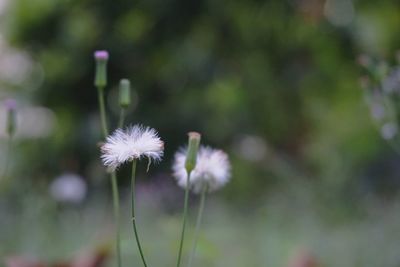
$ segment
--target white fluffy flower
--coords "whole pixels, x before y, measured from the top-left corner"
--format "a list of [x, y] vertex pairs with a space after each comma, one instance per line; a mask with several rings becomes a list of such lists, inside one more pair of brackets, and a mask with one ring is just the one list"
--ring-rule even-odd
[[[227, 154], [220, 150], [207, 147], [201, 146], [198, 153], [196, 167], [191, 173], [190, 178], [190, 188], [196, 193], [200, 193], [206, 185], [209, 192], [214, 191], [225, 185], [230, 180], [230, 165]], [[185, 164], [187, 149], [179, 151], [175, 154], [175, 159], [173, 167], [173, 173], [178, 183], [182, 188], [186, 188], [187, 182], [187, 173], [185, 168]]]
[[106, 138], [106, 143], [102, 145], [101, 150], [102, 154], [101, 157], [103, 164], [111, 170], [115, 170], [122, 164], [127, 161], [131, 161], [135, 159], [139, 159], [146, 157], [150, 160], [159, 161], [163, 154], [164, 145], [155, 129], [138, 125], [130, 126], [126, 130], [118, 129], [111, 135]]

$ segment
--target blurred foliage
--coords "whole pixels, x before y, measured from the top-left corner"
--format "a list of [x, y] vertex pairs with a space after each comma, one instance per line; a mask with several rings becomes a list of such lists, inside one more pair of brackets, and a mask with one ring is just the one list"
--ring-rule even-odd
[[[360, 51], [384, 57], [394, 54], [399, 45], [399, 3], [394, 0], [381, 1], [378, 6], [372, 1], [296, 0], [278, 1], [189, 1], [175, 0], [163, 1], [37, 0], [11, 0], [3, 21], [6, 38], [11, 45], [29, 53], [43, 76], [42, 83], [33, 89], [26, 85], [8, 89], [36, 104], [44, 105], [55, 112], [57, 121], [54, 133], [48, 138], [33, 141], [21, 141], [18, 145], [18, 163], [13, 170], [20, 177], [48, 180], [63, 171], [80, 172], [95, 184], [102, 173], [96, 146], [100, 136], [98, 121], [96, 91], [93, 87], [93, 50], [106, 48], [110, 53], [108, 99], [111, 121], [115, 122], [118, 114], [116, 103], [116, 88], [120, 78], [130, 78], [135, 89], [135, 104], [130, 110], [128, 122], [135, 123], [139, 122], [157, 128], [166, 143], [166, 157], [161, 165], [148, 176], [169, 176], [173, 152], [186, 141], [185, 133], [191, 130], [202, 132], [204, 143], [224, 148], [230, 153], [233, 164], [233, 180], [225, 192], [229, 200], [245, 198], [250, 201], [255, 197], [262, 196], [277, 184], [289, 184], [295, 179], [311, 180], [317, 187], [322, 198], [347, 201], [345, 194], [351, 199], [356, 192], [379, 191], [379, 184], [372, 181], [386, 178], [376, 173], [371, 177], [369, 167], [384, 158], [391, 160], [396, 157], [380, 138], [366, 114], [368, 108], [359, 100], [363, 97], [358, 84], [359, 69], [355, 61]], [[394, 177], [400, 170], [393, 169]]]
[[[179, 220], [175, 213], [181, 208], [182, 193], [173, 184], [170, 167], [174, 151], [186, 142], [186, 132], [196, 130], [203, 134], [203, 143], [223, 148], [229, 153], [233, 168], [233, 178], [219, 198], [211, 198], [199, 247], [199, 266], [284, 266], [292, 253], [303, 248], [310, 251], [323, 266], [398, 266], [398, 242], [399, 224], [397, 192], [400, 186], [398, 162], [400, 158], [380, 136], [370, 119], [359, 83], [360, 70], [356, 60], [362, 52], [390, 62], [400, 46], [400, 3], [395, 0], [372, 1], [330, 0], [213, 1], [153, 0], [143, 1], [107, 0], [9, 0], [1, 15], [0, 26], [4, 38], [0, 44], [0, 99], [13, 96], [19, 100], [20, 107], [38, 105], [47, 107], [53, 112], [55, 124], [49, 136], [16, 139], [12, 153], [11, 174], [1, 192], [0, 217], [4, 221], [0, 236], [0, 257], [19, 251], [28, 251], [48, 262], [73, 257], [78, 247], [109, 241], [107, 229], [112, 229], [109, 182], [99, 159], [98, 143], [101, 139], [96, 91], [93, 85], [94, 64], [93, 51], [104, 48], [110, 52], [107, 104], [111, 124], [115, 127], [118, 115], [117, 86], [120, 78], [129, 78], [135, 90], [127, 121], [131, 123], [142, 123], [156, 128], [166, 143], [165, 160], [144, 176], [145, 166], [139, 166], [139, 183], [148, 193], [140, 205], [145, 235], [149, 241], [147, 249], [159, 252], [150, 261], [172, 263]], [[90, 182], [88, 200], [77, 209], [51, 201], [47, 183], [64, 172], [78, 173]], [[124, 256], [128, 261], [139, 255], [132, 254], [133, 241], [127, 233], [123, 239]], [[123, 198], [126, 194], [127, 171], [122, 167], [119, 177]], [[11, 50], [2, 49], [5, 42]], [[102, 225], [93, 228], [93, 221]]]
[[[362, 266], [369, 267], [383, 266], [388, 267], [398, 267], [398, 253], [400, 233], [399, 198], [390, 203], [372, 198], [359, 200], [355, 211], [363, 211], [355, 218], [339, 222], [334, 222], [321, 216], [319, 202], [312, 198], [312, 189], [303, 183], [302, 190], [278, 190], [267, 198], [265, 203], [251, 206], [256, 213], [221, 203], [214, 196], [207, 200], [207, 209], [198, 245], [197, 255], [193, 266], [233, 267], [252, 266], [272, 266], [293, 267], [288, 263], [297, 259], [298, 254], [307, 253], [319, 264], [315, 266], [333, 267], [337, 266], [350, 267]], [[0, 215], [3, 221], [0, 249], [0, 259], [18, 256], [23, 256], [45, 262], [66, 262], [91, 252], [97, 247], [112, 244], [112, 219], [110, 201], [98, 196], [91, 198], [81, 207], [68, 207], [55, 204], [43, 194], [28, 190], [25, 199], [17, 201], [20, 205], [14, 209], [0, 209]], [[140, 194], [138, 209], [140, 216], [138, 221], [143, 238], [143, 244], [150, 266], [174, 266], [178, 246], [177, 237], [181, 226], [180, 216], [172, 216], [160, 207], [165, 199], [155, 202], [153, 194]], [[129, 223], [129, 202], [127, 197], [122, 200], [123, 235], [122, 254], [126, 265], [140, 262]], [[188, 254], [193, 237], [194, 223], [189, 224], [187, 244], [183, 264], [186, 264]], [[115, 260], [109, 259], [107, 266], [115, 266]], [[331, 209], [330, 213], [336, 213], [337, 209]]]

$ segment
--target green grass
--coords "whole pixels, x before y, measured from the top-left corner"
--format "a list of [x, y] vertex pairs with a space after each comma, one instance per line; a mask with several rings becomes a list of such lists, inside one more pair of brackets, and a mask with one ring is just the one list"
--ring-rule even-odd
[[[324, 207], [321, 213], [321, 205], [316, 205], [311, 193], [281, 192], [266, 197], [264, 201], [247, 206], [236, 207], [223, 201], [215, 194], [207, 200], [202, 232], [200, 237], [194, 266], [236, 267], [253, 266], [287, 266], [289, 259], [298, 252], [305, 250], [310, 252], [323, 267], [362, 267], [397, 267], [399, 263], [400, 237], [400, 200], [385, 201], [377, 200], [361, 200], [356, 206], [362, 212], [335, 220], [335, 215], [329, 216], [330, 207]], [[10, 255], [32, 255], [50, 261], [70, 258], [85, 251], [89, 251], [102, 244], [113, 245], [113, 220], [111, 202], [99, 194], [89, 200], [81, 207], [58, 207], [42, 195], [30, 194], [11, 210], [12, 201], [1, 209], [2, 226], [0, 231], [0, 258]], [[180, 209], [170, 213], [160, 209], [162, 203], [152, 200], [152, 196], [140, 194], [138, 201], [138, 225], [146, 255], [150, 266], [174, 266], [176, 259], [181, 222]], [[140, 266], [140, 259], [134, 241], [129, 220], [129, 199], [124, 197], [122, 201], [123, 205], [122, 253], [125, 266]], [[183, 263], [185, 267], [194, 226], [194, 213], [197, 203], [195, 198], [191, 205], [191, 214]], [[114, 260], [110, 258], [108, 266], [114, 266]]]

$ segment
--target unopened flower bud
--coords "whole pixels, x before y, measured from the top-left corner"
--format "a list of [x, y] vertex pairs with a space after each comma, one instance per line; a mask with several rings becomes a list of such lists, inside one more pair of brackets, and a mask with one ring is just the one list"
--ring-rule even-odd
[[130, 81], [127, 79], [121, 79], [119, 85], [119, 103], [122, 108], [126, 108], [130, 105], [131, 101], [130, 92]]
[[189, 132], [188, 135], [189, 137], [188, 142], [188, 146], [185, 164], [186, 171], [189, 173], [196, 167], [197, 155], [199, 147], [201, 136], [199, 133], [195, 132]]
[[5, 101], [5, 105], [7, 114], [7, 118], [6, 123], [7, 123], [6, 128], [7, 134], [11, 137], [13, 136], [16, 130], [16, 101], [13, 99], [9, 99]]
[[96, 63], [96, 67], [95, 78], [94, 83], [96, 87], [103, 88], [107, 85], [107, 64], [109, 56], [108, 52], [103, 50], [101, 51], [96, 51], [94, 54], [95, 59]]

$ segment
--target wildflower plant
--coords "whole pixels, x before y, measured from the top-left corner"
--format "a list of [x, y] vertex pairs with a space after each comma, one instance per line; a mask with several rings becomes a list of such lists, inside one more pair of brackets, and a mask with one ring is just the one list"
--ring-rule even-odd
[[116, 221], [116, 241], [117, 261], [118, 267], [122, 267], [121, 253], [120, 214], [119, 193], [116, 172], [119, 166], [126, 162], [132, 162], [131, 187], [131, 207], [133, 230], [138, 249], [144, 266], [146, 267], [147, 265], [140, 241], [136, 223], [135, 210], [135, 189], [136, 167], [137, 161], [145, 157], [149, 162], [148, 168], [151, 162], [156, 162], [160, 160], [163, 154], [164, 144], [158, 136], [158, 134], [153, 128], [137, 125], [131, 126], [123, 130], [123, 126], [125, 118], [125, 110], [130, 104], [130, 82], [126, 79], [121, 79], [119, 85], [119, 96], [120, 116], [118, 124], [119, 128], [109, 135], [104, 97], [104, 91], [107, 84], [107, 64], [109, 57], [108, 51], [95, 51], [94, 56], [96, 63], [96, 69], [94, 83], [97, 88], [102, 129], [105, 142], [101, 147], [101, 158], [104, 164], [111, 172], [111, 180], [113, 196], [115, 223]]
[[191, 170], [190, 180], [185, 177], [186, 170], [185, 163], [189, 155], [189, 149], [181, 149], [175, 154], [175, 158], [173, 166], [173, 174], [177, 181], [178, 185], [186, 190], [187, 193], [190, 190], [195, 193], [201, 195], [199, 208], [197, 214], [193, 246], [189, 259], [188, 266], [192, 265], [195, 254], [205, 203], [206, 195], [221, 188], [229, 181], [231, 168], [227, 154], [221, 150], [209, 147], [201, 146], [198, 151], [196, 164], [192, 171]]
[[372, 119], [377, 126], [382, 137], [384, 139], [400, 154], [399, 132], [400, 110], [400, 53], [398, 56], [397, 64], [390, 65], [389, 63], [382, 60], [375, 59], [366, 55], [359, 56], [358, 63], [363, 67], [363, 74], [360, 79], [361, 86], [363, 87], [365, 101], [369, 107]]
[[[197, 155], [200, 143], [201, 135], [196, 132], [191, 132], [187, 135], [189, 136], [188, 141], [188, 147], [186, 155], [183, 166], [184, 166], [184, 176], [188, 185], [190, 182], [190, 177], [193, 170], [195, 169], [197, 161]], [[177, 267], [180, 267], [183, 246], [185, 234], [186, 223], [188, 210], [189, 194], [189, 186], [185, 190], [184, 207], [183, 209], [182, 228], [180, 241], [177, 262]]]
[[136, 169], [137, 161], [143, 158], [147, 158], [149, 162], [154, 161], [159, 161], [163, 154], [164, 144], [158, 136], [157, 132], [152, 128], [136, 125], [128, 128], [125, 131], [118, 129], [111, 135], [107, 139], [105, 144], [101, 147], [103, 164], [114, 171], [122, 164], [126, 162], [132, 162], [131, 183], [131, 210], [133, 229], [138, 249], [144, 266], [148, 266], [147, 265], [140, 241], [137, 228], [135, 213], [135, 187]]
[[[119, 194], [116, 173], [121, 165], [127, 163], [131, 164], [131, 217], [134, 235], [139, 253], [144, 267], [148, 266], [142, 247], [137, 227], [135, 208], [135, 191], [137, 162], [142, 159], [148, 159], [148, 169], [152, 162], [157, 162], [162, 159], [164, 152], [164, 144], [155, 129], [138, 124], [129, 126], [124, 128], [125, 112], [131, 102], [130, 89], [130, 82], [126, 79], [121, 79], [119, 85], [119, 97], [120, 115], [118, 128], [109, 135], [104, 97], [104, 93], [107, 82], [107, 63], [109, 56], [106, 51], [97, 51], [94, 55], [96, 62], [96, 74], [94, 83], [97, 88], [100, 113], [103, 135], [105, 140], [101, 146], [101, 161], [111, 174], [111, 179], [116, 227], [116, 247], [118, 267], [122, 267], [120, 240], [120, 215]], [[191, 191], [197, 194], [201, 194], [201, 198], [196, 223], [195, 238], [189, 264], [191, 266], [194, 255], [207, 193], [217, 190], [226, 184], [230, 178], [230, 166], [228, 157], [223, 151], [206, 147], [200, 147], [201, 134], [192, 131], [188, 135], [188, 147], [180, 150], [176, 153], [173, 168], [173, 173], [178, 183], [185, 191], [182, 219], [182, 228], [180, 237], [178, 254], [176, 266], [180, 267], [184, 242], [189, 202], [189, 192]]]
[[[100, 111], [101, 125], [104, 139], [108, 134], [108, 129], [106, 113], [104, 95], [104, 91], [107, 84], [107, 64], [109, 57], [108, 51], [101, 50], [103, 51], [96, 51], [94, 54], [96, 65], [94, 84], [97, 89], [99, 106]], [[118, 267], [122, 266], [120, 242], [120, 214], [119, 193], [118, 189], [116, 173], [112, 171], [111, 176], [111, 180], [113, 200], [115, 222], [116, 226], [116, 241], [117, 263]]]

